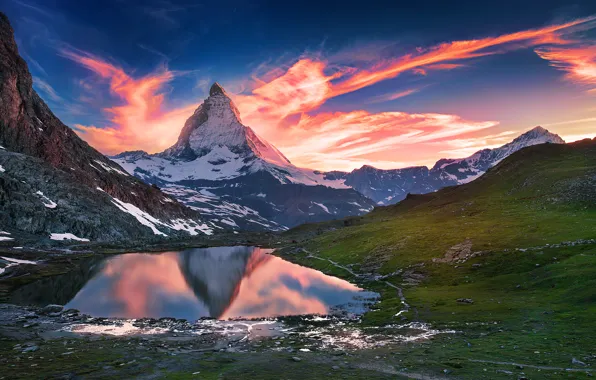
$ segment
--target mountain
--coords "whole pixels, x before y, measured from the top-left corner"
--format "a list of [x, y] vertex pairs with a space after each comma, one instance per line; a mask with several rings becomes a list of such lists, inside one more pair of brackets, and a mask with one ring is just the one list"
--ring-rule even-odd
[[20, 56], [8, 18], [0, 12], [0, 165], [0, 197], [2, 201], [0, 209], [0, 227], [9, 232], [13, 229], [36, 235], [52, 236], [56, 239], [72, 237], [94, 240], [128, 239], [155, 236], [197, 234], [201, 232], [211, 233], [212, 229], [200, 221], [198, 212], [189, 209], [155, 187], [146, 184], [129, 174], [121, 167], [88, 145], [56, 117], [32, 87], [32, 78], [26, 63]]
[[191, 208], [197, 210], [214, 225], [253, 230], [281, 230], [303, 223], [339, 218], [351, 215], [359, 215], [372, 210], [374, 204], [364, 196], [345, 185], [341, 181], [328, 178], [322, 173], [296, 167], [276, 148], [261, 138], [249, 127], [242, 124], [240, 115], [232, 100], [221, 86], [216, 83], [211, 86], [209, 95], [186, 122], [176, 143], [163, 152], [152, 155], [142, 151], [125, 152], [111, 158], [128, 172], [149, 183], [155, 184]]
[[[596, 278], [596, 138], [567, 144], [541, 144], [523, 148], [504, 159], [479, 178], [466, 184], [448, 187], [429, 194], [411, 195], [398, 204], [376, 208], [366, 216], [297, 227], [285, 233], [283, 239], [298, 243], [287, 248], [287, 252], [295, 252], [302, 247], [304, 254], [295, 259], [316, 268], [326, 268], [329, 262], [338, 262], [356, 270], [364, 278], [380, 278], [401, 290], [384, 293], [377, 311], [365, 315], [364, 322], [377, 325], [423, 321], [438, 330], [458, 331], [435, 346], [438, 353], [446, 340], [463, 358], [478, 349], [481, 360], [499, 361], [506, 350], [494, 350], [504, 342], [514, 342], [527, 351], [512, 349], [507, 352], [512, 361], [521, 362], [533, 352], [537, 342], [551, 342], [541, 348], [556, 355], [561, 346], [559, 338], [573, 336], [578, 347], [594, 346], [595, 340], [591, 333], [596, 322], [595, 292]], [[483, 365], [471, 370], [452, 373], [453, 378], [483, 378]], [[569, 350], [564, 350], [556, 359], [565, 366], [569, 361]], [[493, 333], [486, 333], [487, 324], [494, 324]], [[419, 353], [426, 356], [427, 345]], [[312, 252], [316, 252], [316, 258], [307, 257]], [[488, 374], [487, 378], [499, 378]]]
[[187, 283], [197, 297], [208, 307], [210, 317], [220, 318], [237, 297], [239, 292], [242, 280], [251, 275], [253, 271], [273, 258], [260, 248], [244, 247], [222, 247], [202, 249], [193, 249], [180, 252], [179, 257], [179, 267]]
[[558, 136], [541, 127], [537, 127], [517, 137], [509, 143], [498, 148], [481, 150], [466, 158], [460, 159], [441, 159], [430, 169], [425, 166], [386, 170], [376, 168], [366, 165], [349, 173], [339, 172], [329, 172], [324, 175], [329, 180], [339, 181], [356, 190], [380, 205], [394, 204], [406, 198], [407, 194], [421, 194], [433, 192], [443, 187], [458, 185], [470, 182], [483, 174], [489, 169], [511, 154], [529, 146], [547, 143], [558, 144], [565, 144], [564, 140]]

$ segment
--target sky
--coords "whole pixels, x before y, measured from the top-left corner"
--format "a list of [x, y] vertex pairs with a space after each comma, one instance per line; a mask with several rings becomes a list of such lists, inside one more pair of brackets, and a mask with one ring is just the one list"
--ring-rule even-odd
[[296, 4], [272, 1], [108, 0], [3, 0], [3, 10], [11, 21], [19, 49], [34, 78], [34, 87], [60, 119], [99, 151], [110, 155], [129, 150], [162, 151], [174, 144], [185, 121], [204, 100], [213, 81], [221, 84], [237, 105], [244, 124], [278, 148], [297, 166], [323, 170], [352, 170], [366, 164], [385, 169], [432, 164], [439, 159], [465, 157], [480, 149], [498, 147], [539, 124], [569, 142], [596, 135], [596, 1], [502, 1], [490, 3], [474, 1], [429, 1], [419, 2], [383, 1], [351, 2], [302, 1]]

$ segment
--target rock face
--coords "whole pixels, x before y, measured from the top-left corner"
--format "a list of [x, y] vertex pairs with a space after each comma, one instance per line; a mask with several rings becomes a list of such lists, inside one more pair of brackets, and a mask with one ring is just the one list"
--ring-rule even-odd
[[351, 215], [360, 215], [373, 209], [373, 202], [337, 180], [326, 178], [322, 173], [296, 167], [272, 145], [261, 138], [249, 127], [243, 125], [237, 108], [221, 86], [216, 83], [211, 87], [209, 96], [186, 122], [177, 142], [170, 148], [161, 153], [153, 155], [138, 151], [122, 153], [112, 158], [129, 172], [149, 183], [155, 184], [190, 207], [198, 210], [215, 226], [259, 230], [265, 229], [280, 230], [303, 223], [339, 218]]
[[460, 159], [441, 159], [430, 169], [426, 166], [387, 170], [378, 169], [366, 165], [349, 173], [337, 172], [326, 173], [325, 179], [342, 180], [345, 185], [349, 186], [363, 194], [379, 205], [393, 204], [405, 199], [408, 193], [417, 194], [429, 193], [444, 187], [457, 185], [469, 182], [479, 177], [492, 167], [511, 154], [523, 148], [534, 145], [546, 143], [563, 144], [565, 140], [541, 127], [537, 127], [517, 137], [511, 142], [498, 148], [481, 150], [466, 158]]
[[[156, 234], [163, 235], [181, 230], [194, 230], [180, 225], [198, 225], [199, 213], [187, 208], [155, 187], [150, 186], [129, 175], [125, 170], [87, 144], [57, 118], [32, 88], [32, 79], [25, 62], [20, 56], [13, 35], [13, 31], [6, 16], [0, 12], [0, 147], [1, 159], [6, 168], [0, 171], [0, 195], [4, 201], [0, 210], [0, 227], [21, 229], [34, 234], [65, 233], [79, 233], [98, 239], [130, 238]], [[58, 205], [41, 211], [35, 210], [40, 197], [50, 199]], [[37, 195], [36, 202], [29, 204], [29, 191], [40, 192], [45, 195]], [[38, 182], [35, 186], [15, 183], [15, 175], [27, 182]], [[158, 224], [164, 231], [154, 231]]]

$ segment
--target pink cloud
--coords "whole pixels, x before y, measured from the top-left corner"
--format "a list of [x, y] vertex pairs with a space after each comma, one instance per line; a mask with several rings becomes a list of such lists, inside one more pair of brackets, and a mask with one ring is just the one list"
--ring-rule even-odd
[[[425, 74], [433, 70], [450, 70], [464, 66], [459, 61], [545, 44], [556, 45], [571, 43], [563, 34], [581, 25], [591, 23], [595, 18], [585, 18], [561, 24], [479, 39], [448, 42], [391, 59], [380, 59], [374, 62], [358, 60], [370, 66], [366, 68], [339, 66], [335, 60], [331, 63], [320, 56], [300, 59], [288, 66], [261, 67], [261, 75], [253, 77], [250, 82], [251, 94], [233, 96], [244, 123], [275, 145], [295, 164], [318, 169], [351, 169], [367, 162], [380, 167], [395, 167], [402, 164], [397, 157], [410, 157], [409, 164], [424, 160], [423, 154], [430, 155], [431, 149], [424, 144], [458, 138], [462, 135], [496, 126], [498, 122], [467, 120], [457, 115], [429, 113], [413, 114], [398, 112], [370, 113], [366, 111], [358, 111], [317, 114], [317, 110], [331, 98], [355, 91], [395, 77], [407, 71]], [[149, 152], [161, 151], [174, 143], [185, 121], [198, 104], [191, 104], [185, 107], [165, 109], [163, 87], [177, 75], [165, 68], [139, 78], [134, 78], [119, 67], [87, 53], [64, 51], [63, 55], [87, 68], [109, 82], [111, 92], [125, 103], [107, 109], [112, 125], [105, 128], [77, 125], [77, 132], [92, 145], [107, 153], [116, 153], [123, 150], [143, 149]], [[557, 63], [577, 79], [590, 80], [593, 68], [585, 56], [567, 51], [564, 58], [561, 52], [552, 47], [547, 50], [539, 50], [542, 57]], [[384, 95], [380, 98], [391, 100], [412, 94], [416, 88]], [[412, 149], [413, 144], [419, 144], [416, 150]]]
[[106, 128], [99, 128], [92, 126], [75, 125], [75, 129], [78, 134], [89, 143], [104, 153], [113, 154], [126, 150], [135, 149], [141, 149], [153, 153], [166, 149], [177, 139], [179, 132], [185, 121], [195, 108], [196, 104], [168, 111], [164, 109], [164, 95], [161, 91], [164, 85], [171, 81], [175, 74], [165, 68], [153, 73], [137, 79], [131, 77], [123, 69], [85, 52], [77, 52], [69, 50], [62, 50], [62, 55], [80, 64], [108, 81], [111, 92], [125, 102], [123, 105], [114, 106], [104, 109], [113, 125]]
[[567, 72], [566, 77], [573, 82], [590, 86], [590, 91], [596, 90], [596, 45], [583, 45], [585, 46], [565, 47], [553, 47], [537, 49], [535, 51], [541, 58], [549, 61], [552, 66]]

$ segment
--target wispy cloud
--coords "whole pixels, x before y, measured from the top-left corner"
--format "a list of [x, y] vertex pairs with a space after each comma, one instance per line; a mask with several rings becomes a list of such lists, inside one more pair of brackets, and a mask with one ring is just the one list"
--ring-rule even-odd
[[421, 89], [407, 89], [409, 90], [405, 90], [387, 94], [382, 95], [373, 97], [369, 102], [370, 103], [375, 103], [386, 102], [398, 99], [415, 93], [419, 91]]
[[[500, 53], [505, 51], [522, 47], [541, 45], [546, 43], [552, 44], [565, 42], [557, 33], [575, 26], [594, 21], [596, 17], [590, 17], [576, 20], [566, 23], [549, 26], [537, 29], [532, 29], [503, 35], [495, 37], [488, 37], [480, 39], [448, 42], [426, 49], [419, 49], [420, 53], [406, 55], [389, 61], [383, 64], [379, 64], [373, 68], [360, 71], [334, 86], [334, 92], [335, 96], [355, 91], [382, 81], [393, 78], [406, 71], [447, 62], [462, 60]], [[489, 50], [497, 46], [500, 50]]]
[[21, 6], [34, 11], [41, 15], [42, 15], [48, 18], [53, 19], [56, 15], [52, 12], [32, 2], [27, 2], [19, 0], [11, 0], [15, 3]]
[[28, 64], [34, 68], [34, 71], [36, 71], [44, 76], [48, 76], [47, 72], [46, 71], [42, 65], [36, 60], [24, 52], [21, 53], [21, 54]]
[[139, 48], [149, 52], [158, 56], [166, 63], [170, 61], [170, 57], [164, 53], [161, 52], [156, 49], [155, 49], [150, 46], [143, 44], [138, 44]]
[[111, 92], [126, 103], [104, 109], [108, 114], [113, 125], [104, 129], [93, 126], [76, 125], [77, 133], [95, 147], [108, 154], [112, 154], [131, 149], [143, 149], [153, 153], [169, 147], [176, 139], [185, 120], [197, 105], [195, 104], [172, 110], [164, 109], [164, 96], [162, 92], [164, 85], [173, 79], [176, 73], [171, 71], [164, 67], [158, 71], [137, 79], [130, 76], [121, 68], [86, 52], [69, 50], [62, 50], [61, 55], [80, 64], [108, 81]]
[[200, 7], [202, 4], [184, 4], [186, 5], [176, 4], [166, 0], [159, 0], [150, 5], [143, 6], [141, 9], [146, 14], [165, 25], [172, 27], [179, 27], [180, 25], [177, 17], [190, 9]]
[[[397, 153], [412, 152], [412, 162], [420, 159], [413, 156], [431, 147], [437, 153], [437, 144], [445, 144], [444, 152], [451, 154], [466, 152], [503, 141], [506, 136], [483, 138], [477, 134], [499, 125], [495, 120], [470, 120], [454, 114], [390, 112], [373, 113], [363, 110], [347, 112], [319, 112], [319, 108], [332, 98], [355, 91], [395, 77], [407, 71], [419, 70], [427, 75], [434, 70], [450, 70], [462, 67], [465, 60], [507, 52], [515, 49], [532, 48], [544, 45], [565, 47], [572, 41], [566, 36], [578, 26], [594, 25], [593, 17], [545, 27], [479, 39], [448, 42], [391, 58], [386, 58], [387, 49], [377, 61], [358, 59], [358, 65], [341, 64], [338, 60], [339, 55], [326, 59], [323, 54], [303, 55], [292, 63], [269, 62], [256, 68], [256, 73], [245, 86], [234, 86], [244, 89], [243, 93], [233, 96], [242, 116], [243, 122], [275, 145], [296, 164], [319, 169], [341, 168], [350, 170], [368, 160], [379, 167], [396, 167], [397, 160], [387, 159]], [[164, 67], [146, 76], [135, 78], [118, 66], [84, 52], [69, 50], [61, 53], [107, 80], [112, 93], [126, 104], [105, 108], [113, 125], [104, 129], [91, 126], [77, 126], [80, 135], [104, 152], [115, 153], [123, 150], [142, 149], [152, 152], [160, 151], [174, 143], [182, 126], [197, 104], [176, 108], [166, 108], [163, 89], [177, 74]], [[412, 94], [421, 88], [415, 88], [382, 95], [376, 101], [388, 101]], [[202, 89], [209, 79], [205, 77], [196, 83]]]
[[37, 89], [47, 96], [52, 101], [60, 103], [64, 103], [64, 99], [60, 96], [58, 94], [52, 86], [47, 82], [43, 80], [38, 77], [33, 77], [34, 85]]
[[552, 66], [567, 72], [566, 77], [573, 82], [589, 86], [591, 88], [587, 91], [592, 91], [596, 90], [596, 45], [581, 45], [569, 47], [547, 47], [534, 50], [541, 58], [549, 61]]

